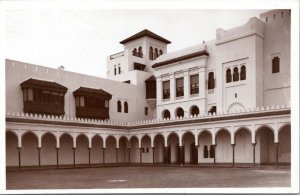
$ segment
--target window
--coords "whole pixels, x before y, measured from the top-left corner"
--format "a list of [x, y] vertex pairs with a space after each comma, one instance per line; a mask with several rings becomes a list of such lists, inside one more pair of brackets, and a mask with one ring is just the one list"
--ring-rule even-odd
[[149, 54], [149, 59], [152, 60], [153, 60], [153, 49], [154, 48], [150, 47]]
[[133, 57], [134, 56], [137, 56], [137, 49], [135, 47], [132, 52]]
[[214, 72], [209, 72], [208, 77], [208, 89], [214, 89], [215, 87]]
[[159, 55], [162, 55], [163, 53], [163, 51], [161, 49], [159, 52]]
[[208, 148], [206, 144], [203, 149], [203, 156], [204, 158], [208, 158]]
[[121, 68], [119, 64], [118, 67], [118, 74], [121, 74]]
[[109, 106], [109, 101], [107, 100], [105, 100], [105, 105], [104, 103], [105, 108], [108, 108]]
[[116, 65], [114, 67], [114, 75], [116, 75], [117, 74]]
[[170, 97], [170, 81], [164, 81], [163, 84], [163, 99], [169, 99]]
[[280, 58], [277, 56], [273, 58], [272, 61], [272, 73], [276, 73], [280, 72]]
[[148, 107], [145, 107], [145, 115], [148, 116]]
[[209, 113], [211, 113], [212, 114], [217, 112], [217, 107], [216, 106], [212, 106], [208, 112]]
[[138, 57], [141, 57], [142, 59], [143, 55], [142, 47], [139, 47], [138, 52]]
[[190, 78], [190, 92], [191, 96], [193, 94], [198, 94], [199, 92], [199, 75], [197, 74], [195, 75], [191, 75]]
[[163, 118], [165, 119], [169, 119], [170, 117], [170, 112], [168, 110], [164, 110], [163, 113]]
[[155, 60], [158, 56], [158, 50], [159, 49], [155, 48], [154, 59]]
[[176, 109], [176, 117], [184, 117], [184, 110], [183, 109], [179, 107], [179, 108]]
[[242, 80], [246, 80], [246, 67], [243, 65], [241, 68], [240, 79]]
[[193, 116], [197, 116], [199, 113], [199, 108], [197, 106], [193, 106], [191, 110], [191, 115]]
[[128, 113], [128, 103], [126, 102], [124, 102], [124, 113]]
[[23, 101], [27, 101], [28, 99], [28, 90], [26, 87], [23, 91]]
[[179, 97], [184, 96], [184, 89], [183, 84], [184, 86], [184, 82], [183, 78], [177, 78], [176, 81], [176, 97]]
[[268, 22], [268, 17], [266, 17], [266, 22]]
[[121, 107], [121, 101], [118, 101], [117, 104], [117, 112], [121, 112], [122, 108], [121, 109], [122, 105]]
[[274, 13], [273, 18], [275, 21], [275, 15]]
[[237, 67], [235, 67], [233, 71], [233, 82], [240, 80], [239, 79], [239, 72]]
[[226, 72], [226, 83], [230, 83], [232, 80], [231, 69], [227, 69]]
[[210, 158], [215, 158], [215, 152], [214, 147], [212, 144], [210, 147]]

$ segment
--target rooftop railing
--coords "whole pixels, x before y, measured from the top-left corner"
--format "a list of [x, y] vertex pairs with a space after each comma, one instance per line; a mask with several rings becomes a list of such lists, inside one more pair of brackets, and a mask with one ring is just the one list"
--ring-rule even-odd
[[279, 111], [290, 110], [290, 105], [280, 105], [282, 106], [276, 105], [278, 106], [272, 106], [262, 107], [243, 109], [235, 111], [223, 111], [211, 114], [212, 113], [205, 113], [192, 116], [193, 115], [187, 115], [183, 117], [170, 118], [166, 119], [161, 119], [163, 118], [145, 120], [141, 121], [123, 122], [111, 120], [103, 120], [80, 118], [68, 116], [59, 116], [49, 115], [33, 114], [14, 112], [6, 112], [6, 118], [11, 118], [28, 119], [37, 120], [65, 122], [69, 122], [87, 124], [105, 125], [112, 126], [112, 125], [117, 126], [131, 127], [132, 126], [140, 126], [152, 124], [158, 124], [179, 121], [185, 121], [199, 119], [215, 118], [222, 117], [226, 117], [240, 115], [244, 115], [255, 113], [263, 113]]

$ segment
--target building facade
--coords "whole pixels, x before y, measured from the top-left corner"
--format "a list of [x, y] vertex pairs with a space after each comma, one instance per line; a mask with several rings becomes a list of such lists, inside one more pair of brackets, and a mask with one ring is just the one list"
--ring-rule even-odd
[[124, 51], [108, 56], [107, 61], [107, 79], [90, 76], [59, 69], [54, 69], [12, 60], [6, 60], [6, 166], [44, 166], [81, 165], [121, 163], [206, 164], [228, 164], [234, 166], [244, 164], [287, 164], [291, 163], [290, 85], [290, 10], [272, 10], [250, 19], [246, 24], [228, 30], [216, 29], [216, 39], [173, 52], [167, 52], [167, 46], [170, 41], [148, 30], [144, 30], [120, 42], [124, 47]]

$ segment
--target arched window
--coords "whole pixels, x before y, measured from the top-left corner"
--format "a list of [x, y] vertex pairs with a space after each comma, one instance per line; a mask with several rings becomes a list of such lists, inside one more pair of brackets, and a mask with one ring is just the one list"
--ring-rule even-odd
[[209, 72], [208, 77], [208, 89], [214, 89], [215, 87], [214, 72]]
[[246, 67], [243, 65], [241, 68], [241, 72], [240, 75], [241, 73], [240, 78], [242, 80], [246, 80]]
[[231, 70], [229, 67], [226, 71], [226, 83], [230, 83], [232, 80]]
[[163, 113], [163, 118], [165, 119], [169, 119], [170, 117], [170, 112], [168, 110], [164, 110]]
[[121, 107], [121, 101], [118, 101], [117, 104], [117, 112], [121, 112], [122, 108], [121, 109], [122, 105]]
[[208, 148], [206, 144], [203, 149], [203, 156], [204, 158], [208, 158]]
[[138, 52], [138, 57], [141, 57], [142, 59], [143, 55], [142, 47], [139, 47]]
[[158, 56], [158, 50], [159, 49], [155, 48], [154, 58], [155, 60]]
[[153, 60], [153, 49], [154, 48], [150, 47], [149, 54], [149, 59], [152, 60]]
[[184, 110], [183, 109], [179, 107], [179, 108], [176, 109], [176, 117], [184, 117]]
[[197, 116], [199, 113], [199, 108], [197, 106], [193, 106], [191, 109], [191, 115], [193, 116]]
[[137, 49], [135, 47], [133, 51], [132, 50], [132, 55], [135, 56], [137, 56]]
[[114, 65], [114, 75], [118, 74], [117, 73], [116, 65]]
[[210, 147], [210, 158], [215, 158], [215, 152], [214, 147], [212, 144]]
[[233, 82], [240, 80], [239, 79], [239, 72], [237, 67], [235, 67], [233, 71]]
[[272, 60], [272, 73], [276, 73], [280, 72], [280, 58], [276, 56], [276, 58], [275, 56]]
[[128, 103], [126, 102], [124, 102], [124, 113], [128, 113]]
[[163, 51], [161, 49], [159, 52], [159, 55], [162, 55], [163, 53]]

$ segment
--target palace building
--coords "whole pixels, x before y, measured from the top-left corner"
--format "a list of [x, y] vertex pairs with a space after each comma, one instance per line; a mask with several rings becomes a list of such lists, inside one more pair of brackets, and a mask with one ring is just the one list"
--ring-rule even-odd
[[255, 17], [249, 19], [247, 23], [231, 29], [217, 29], [215, 39], [173, 52], [168, 52], [167, 47], [170, 41], [148, 30], [144, 30], [119, 42], [125, 46], [123, 51], [107, 57], [107, 79], [67, 71], [62, 68], [57, 69], [6, 59], [6, 167], [44, 166], [67, 166], [141, 164], [186, 164], [243, 166], [291, 164], [291, 154], [290, 63], [290, 10], [272, 10], [261, 14], [259, 18]]

